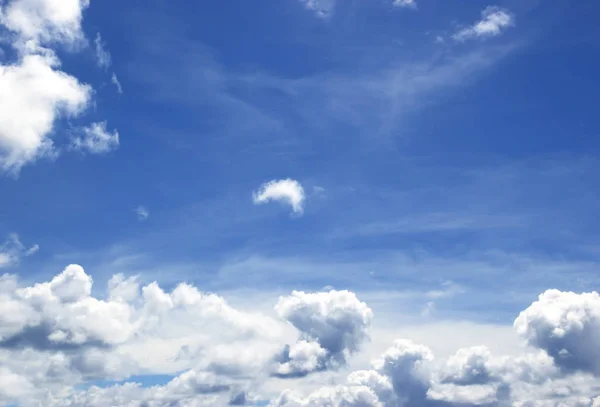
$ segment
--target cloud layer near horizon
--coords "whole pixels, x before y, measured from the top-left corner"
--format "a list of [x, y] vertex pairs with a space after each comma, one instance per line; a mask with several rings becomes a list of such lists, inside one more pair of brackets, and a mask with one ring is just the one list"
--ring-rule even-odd
[[[345, 379], [330, 385], [321, 384], [307, 392], [285, 390], [285, 380], [307, 380], [312, 375], [342, 370], [369, 338], [369, 327], [374, 316], [370, 307], [350, 291], [297, 292], [279, 298], [272, 313], [236, 309], [218, 295], [205, 293], [185, 282], [166, 292], [155, 282], [141, 286], [137, 278], [116, 275], [110, 279], [104, 298], [92, 295], [93, 280], [79, 265], [70, 265], [49, 281], [22, 287], [15, 275], [5, 275], [0, 278], [0, 401], [22, 405], [77, 406], [164, 406], [226, 405], [232, 400], [248, 406], [268, 402], [270, 406], [399, 406], [540, 405], [558, 405], [559, 399], [570, 405], [592, 406], [600, 356], [594, 346], [600, 334], [600, 296], [594, 292], [581, 294], [551, 290], [544, 293], [515, 319], [515, 330], [532, 346], [516, 356], [494, 356], [485, 345], [459, 350], [447, 360], [437, 360], [429, 347], [399, 338], [381, 355], [372, 355], [371, 368], [352, 372]], [[127, 378], [158, 374], [173, 376], [166, 384], [146, 387]], [[278, 382], [282, 390], [277, 396], [268, 383]], [[92, 384], [100, 380], [115, 384], [98, 388]], [[556, 394], [557, 386], [566, 386], [562, 393]]]

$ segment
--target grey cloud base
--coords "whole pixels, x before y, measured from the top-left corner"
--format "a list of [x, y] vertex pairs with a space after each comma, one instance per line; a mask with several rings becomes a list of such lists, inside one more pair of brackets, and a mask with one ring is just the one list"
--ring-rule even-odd
[[[137, 279], [116, 275], [109, 281], [106, 299], [92, 296], [92, 279], [80, 266], [71, 265], [50, 281], [22, 287], [15, 276], [4, 275], [0, 280], [0, 402], [29, 406], [205, 406], [236, 405], [369, 407], [438, 406], [597, 406], [600, 355], [596, 347], [600, 333], [600, 296], [595, 292], [581, 294], [551, 290], [544, 293], [515, 319], [515, 330], [531, 345], [519, 356], [495, 356], [484, 346], [461, 349], [445, 360], [437, 360], [429, 347], [399, 338], [384, 352], [372, 360], [370, 369], [351, 372], [345, 379], [297, 390], [302, 380], [309, 384], [312, 377], [347, 368], [347, 363], [369, 339], [369, 328], [374, 317], [371, 309], [351, 291], [335, 291], [308, 293], [295, 291], [279, 299], [272, 315], [237, 310], [216, 294], [207, 294], [188, 284], [180, 284], [168, 293], [155, 282], [141, 287]], [[130, 376], [164, 374], [174, 377], [164, 384], [147, 387], [127, 381]], [[99, 380], [115, 383], [102, 387], [84, 385]], [[274, 383], [282, 389], [274, 393]]]

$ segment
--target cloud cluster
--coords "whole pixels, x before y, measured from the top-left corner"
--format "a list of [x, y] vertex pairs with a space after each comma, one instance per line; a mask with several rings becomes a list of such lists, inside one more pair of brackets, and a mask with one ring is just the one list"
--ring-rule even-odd
[[260, 188], [253, 193], [253, 200], [254, 204], [263, 204], [272, 201], [278, 201], [290, 205], [294, 213], [302, 214], [304, 210], [304, 203], [306, 198], [304, 189], [298, 181], [291, 179], [285, 179], [281, 180], [274, 180], [267, 182], [260, 186]]
[[[81, 25], [85, 8], [90, 4], [87, 0], [9, 0], [0, 10], [0, 28], [7, 30], [7, 38], [18, 55], [15, 61], [0, 65], [0, 171], [17, 174], [23, 166], [42, 157], [55, 157], [58, 153], [51, 136], [56, 130], [56, 121], [61, 118], [71, 118], [81, 115], [89, 105], [92, 97], [92, 88], [70, 75], [60, 70], [62, 64], [51, 47], [59, 45], [75, 51], [85, 43]], [[83, 130], [85, 134], [98, 140], [97, 124]], [[105, 144], [101, 142], [88, 151], [98, 153], [106, 152]], [[109, 140], [114, 147], [114, 138], [103, 138]], [[105, 132], [101, 136], [110, 134]]]
[[352, 372], [344, 384], [322, 387], [304, 396], [288, 389], [270, 403], [270, 407], [315, 407], [320, 406], [357, 407], [498, 406], [506, 405], [521, 406], [595, 406], [600, 404], [596, 385], [600, 374], [597, 369], [598, 317], [600, 310], [599, 295], [595, 293], [576, 294], [550, 290], [540, 296], [539, 300], [523, 311], [515, 321], [515, 329], [533, 348], [517, 356], [495, 357], [486, 346], [479, 346], [461, 349], [442, 363], [436, 363], [432, 351], [426, 347], [407, 340], [399, 340], [379, 357], [372, 361], [372, 370]]
[[[220, 296], [203, 292], [184, 282], [167, 292], [156, 283], [141, 285], [139, 278], [116, 275], [109, 280], [105, 297], [93, 296], [93, 280], [79, 265], [70, 265], [49, 281], [21, 287], [16, 276], [4, 275], [0, 280], [0, 403], [26, 406], [189, 406], [262, 405], [279, 406], [396, 407], [502, 405], [529, 406], [561, 405], [590, 407], [597, 404], [598, 354], [596, 349], [600, 303], [598, 294], [548, 291], [515, 319], [515, 330], [532, 346], [516, 356], [495, 356], [485, 345], [461, 349], [447, 359], [438, 360], [427, 346], [401, 339], [373, 360], [369, 369], [350, 372], [344, 380], [303, 391], [295, 385], [295, 390], [285, 390], [289, 381], [340, 371], [368, 339], [373, 311], [350, 291], [335, 291], [311, 293], [295, 292], [279, 298], [271, 315], [233, 308]], [[158, 374], [169, 376], [163, 383], [149, 386], [128, 377]]]

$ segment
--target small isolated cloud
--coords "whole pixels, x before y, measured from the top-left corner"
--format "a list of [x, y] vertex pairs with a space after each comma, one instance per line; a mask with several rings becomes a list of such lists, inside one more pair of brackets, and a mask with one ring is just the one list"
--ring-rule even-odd
[[100, 33], [97, 33], [94, 43], [95, 43], [95, 49], [97, 62], [99, 67], [106, 69], [111, 65], [111, 56], [109, 52], [106, 48], [106, 44], [102, 40]]
[[314, 12], [318, 17], [323, 18], [328, 18], [332, 13], [335, 7], [336, 0], [299, 0], [304, 4], [306, 8]]
[[27, 249], [21, 242], [17, 234], [12, 234], [4, 243], [0, 244], [0, 269], [6, 267], [12, 266], [19, 263], [20, 259], [34, 254], [39, 250], [39, 246], [37, 244]]
[[118, 148], [119, 146], [119, 134], [116, 130], [112, 133], [106, 130], [106, 122], [96, 122], [82, 129], [83, 133], [83, 137], [77, 137], [72, 140], [73, 148], [77, 150], [86, 151], [95, 154], [100, 154], [109, 152]]
[[453, 38], [458, 41], [465, 41], [471, 39], [480, 38], [482, 39], [499, 35], [510, 26], [514, 25], [514, 17], [508, 10], [492, 6], [483, 10], [482, 15], [482, 19], [478, 22], [471, 26], [463, 29], [454, 34]]
[[111, 79], [111, 83], [116, 87], [117, 91], [119, 94], [123, 94], [123, 91], [122, 86], [116, 74], [117, 73], [113, 73]]
[[394, 0], [393, 6], [394, 5], [395, 7], [399, 7], [416, 9], [417, 5], [415, 0]]
[[143, 221], [147, 220], [150, 214], [149, 211], [146, 207], [142, 206], [138, 206], [135, 210], [135, 212], [138, 218], [138, 220]]
[[253, 201], [255, 205], [267, 203], [274, 200], [289, 204], [292, 208], [293, 212], [299, 214], [303, 213], [305, 198], [305, 193], [303, 187], [298, 181], [290, 179], [285, 179], [283, 180], [273, 180], [262, 185], [258, 190], [253, 193]]

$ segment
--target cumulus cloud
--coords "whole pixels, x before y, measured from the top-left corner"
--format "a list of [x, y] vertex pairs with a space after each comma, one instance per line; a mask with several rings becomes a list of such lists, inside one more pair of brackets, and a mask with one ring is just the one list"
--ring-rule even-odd
[[293, 345], [285, 348], [283, 352], [277, 360], [278, 364], [276, 374], [283, 377], [292, 377], [303, 376], [312, 372], [337, 367], [344, 364], [348, 356], [359, 349], [360, 345], [368, 338], [367, 330], [371, 323], [373, 314], [370, 308], [364, 303], [359, 301], [355, 294], [347, 291], [332, 291], [316, 293], [309, 293], [294, 291], [291, 296], [281, 298], [275, 308], [276, 312], [294, 326], [300, 333], [300, 341]]
[[89, 6], [89, 0], [11, 0], [0, 10], [0, 23], [17, 35], [20, 42], [32, 41], [41, 45], [55, 43], [73, 44], [84, 39], [82, 31], [83, 10]]
[[[593, 406], [598, 405], [595, 336], [599, 306], [597, 293], [578, 294], [549, 290], [515, 319], [515, 328], [532, 346], [516, 356], [496, 356], [484, 345], [461, 349], [448, 358], [436, 360], [429, 347], [400, 338], [372, 362], [370, 369], [352, 371], [343, 379], [326, 384], [322, 376], [313, 376], [320, 383], [315, 387], [299, 382], [309, 373], [346, 366], [353, 354], [363, 347], [373, 315], [371, 309], [349, 291], [336, 291], [312, 293], [296, 292], [280, 297], [273, 310], [280, 318], [234, 308], [218, 295], [205, 293], [191, 285], [182, 283], [167, 291], [157, 283], [142, 284], [139, 276], [114, 275], [110, 280], [104, 298], [94, 296], [93, 279], [79, 265], [70, 265], [49, 281], [23, 286], [14, 275], [0, 276], [0, 404], [41, 405], [60, 407], [121, 405], [132, 406], [217, 406], [236, 405], [368, 407], [466, 407], [479, 405], [550, 406]], [[127, 378], [144, 374], [159, 374], [171, 376], [163, 384], [146, 387]], [[294, 390], [281, 390], [282, 383], [293, 383]], [[294, 383], [278, 379], [296, 377]], [[562, 359], [567, 351], [571, 359]], [[99, 387], [98, 381], [109, 383]]]
[[597, 379], [590, 377], [589, 373], [596, 374], [593, 363], [568, 365], [568, 371], [561, 371], [563, 361], [554, 362], [554, 349], [565, 349], [571, 354], [577, 349], [582, 354], [586, 351], [592, 360], [597, 355], [593, 347], [597, 341], [593, 335], [585, 336], [596, 328], [594, 316], [600, 311], [597, 294], [579, 294], [551, 291], [540, 296], [540, 300], [524, 311], [515, 321], [516, 330], [528, 339], [529, 344], [540, 349], [517, 356], [494, 357], [487, 347], [482, 346], [460, 349], [442, 364], [435, 364], [433, 353], [426, 347], [407, 340], [398, 340], [378, 358], [372, 361], [373, 370], [353, 372], [349, 375], [346, 384], [323, 387], [305, 396], [289, 390], [284, 392], [270, 406], [348, 406], [387, 407], [408, 406], [421, 407], [501, 405], [528, 406], [592, 406], [600, 400], [594, 396]]
[[99, 123], [94, 123], [81, 129], [82, 136], [73, 138], [72, 143], [74, 149], [88, 152], [94, 154], [101, 154], [110, 152], [118, 148], [120, 144], [119, 139], [119, 134], [115, 129], [112, 133], [106, 130], [107, 122], [97, 122]]
[[417, 5], [415, 0], [394, 0], [393, 4], [395, 7], [399, 7], [416, 9]]
[[454, 34], [453, 38], [458, 41], [464, 41], [476, 38], [486, 38], [500, 35], [505, 30], [514, 24], [514, 17], [508, 10], [497, 7], [488, 7], [482, 11], [482, 19], [473, 25], [463, 29]]
[[94, 386], [86, 392], [80, 393], [52, 405], [57, 407], [62, 406], [67, 407], [84, 406], [95, 407], [124, 405], [131, 406], [198, 406], [223, 405], [226, 398], [226, 393], [230, 388], [230, 384], [222, 378], [209, 373], [190, 370], [176, 377], [165, 385], [145, 388], [136, 383], [128, 383], [103, 388]]
[[597, 345], [600, 341], [600, 295], [596, 292], [578, 294], [571, 292], [563, 292], [556, 290], [549, 290], [542, 294], [537, 301], [521, 313], [515, 321], [514, 325], [518, 333], [526, 339], [530, 345], [545, 350], [554, 360], [556, 365], [564, 369], [585, 371], [600, 376], [600, 349]]
[[282, 180], [275, 180], [265, 183], [257, 190], [253, 194], [253, 200], [254, 204], [263, 204], [272, 201], [278, 201], [290, 205], [294, 213], [302, 213], [304, 209], [305, 195], [304, 189], [298, 181], [290, 179], [286, 179]]
[[32, 255], [39, 251], [39, 247], [37, 244], [30, 247], [31, 248], [26, 248], [21, 242], [18, 235], [12, 233], [4, 243], [0, 244], [0, 269], [18, 264], [21, 258]]
[[59, 60], [51, 53], [40, 55], [28, 55], [14, 65], [0, 65], [0, 168], [5, 171], [16, 173], [26, 164], [44, 156], [52, 156], [55, 152], [54, 145], [50, 138], [56, 119], [60, 117], [73, 117], [87, 107], [91, 94], [91, 87], [80, 83], [76, 78], [56, 69], [60, 66]]
[[[33, 405], [51, 395], [51, 400], [41, 404], [58, 406], [105, 405], [124, 405], [128, 400], [137, 405], [193, 405], [222, 399], [224, 405], [243, 388], [236, 377], [248, 377], [251, 371], [255, 374], [269, 363], [284, 343], [280, 338], [285, 325], [268, 316], [240, 311], [230, 306], [220, 296], [203, 293], [191, 285], [181, 284], [168, 293], [154, 282], [141, 287], [138, 277], [115, 276], [109, 280], [106, 300], [92, 296], [93, 279], [79, 265], [70, 265], [49, 281], [22, 287], [15, 276], [6, 275], [0, 278], [0, 363], [7, 371], [0, 371], [0, 402], [18, 402], [23, 406]], [[122, 380], [134, 374], [147, 374], [152, 372], [172, 374], [174, 378], [166, 384], [147, 389], [133, 383], [73, 393], [69, 388], [89, 380]], [[6, 383], [22, 383], [21, 389], [33, 391], [15, 392], [4, 388]]]
[[96, 59], [99, 67], [106, 69], [111, 65], [112, 61], [110, 53], [106, 48], [106, 44], [102, 40], [100, 33], [97, 33], [94, 41], [95, 47]]
[[[52, 47], [60, 44], [68, 49], [75, 50], [86, 41], [81, 28], [84, 9], [89, 5], [89, 0], [10, 0], [4, 2], [0, 10], [0, 28], [5, 31], [4, 38], [18, 52], [16, 61], [0, 65], [0, 171], [17, 175], [23, 166], [40, 158], [58, 156], [59, 150], [54, 144], [52, 136], [57, 132], [56, 125], [59, 119], [76, 117], [82, 114], [89, 105], [93, 92], [90, 86], [82, 83], [75, 77], [62, 71], [60, 61]], [[94, 124], [81, 130], [87, 137], [82, 145], [96, 150], [115, 145], [115, 134], [100, 133], [101, 128]], [[98, 36], [97, 46], [102, 44]]]

